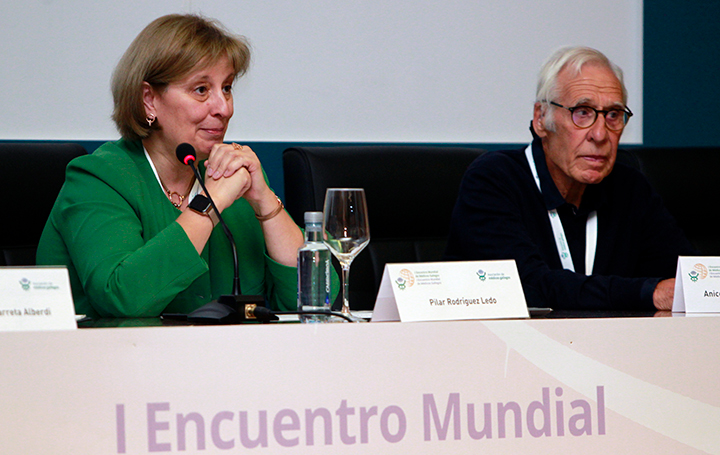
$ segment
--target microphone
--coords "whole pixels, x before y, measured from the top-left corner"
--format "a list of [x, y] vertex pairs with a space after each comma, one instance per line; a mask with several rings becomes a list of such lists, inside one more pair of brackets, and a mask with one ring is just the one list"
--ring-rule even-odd
[[191, 165], [195, 170], [194, 163], [196, 160], [196, 153], [194, 148], [191, 144], [187, 143], [181, 143], [176, 149], [176, 155], [179, 161], [186, 165]]
[[239, 272], [239, 265], [236, 245], [231, 232], [222, 217], [205, 185], [203, 178], [195, 165], [196, 155], [194, 147], [187, 143], [181, 143], [176, 149], [176, 155], [179, 161], [191, 167], [195, 175], [218, 217], [218, 221], [229, 241], [232, 249], [234, 272], [232, 295], [221, 295], [218, 299], [202, 306], [187, 315], [187, 322], [210, 324], [230, 324], [237, 323], [247, 320], [266, 322], [279, 319], [271, 310], [265, 307], [265, 298], [260, 295], [242, 295], [240, 287]]
[[218, 221], [229, 241], [232, 249], [234, 268], [233, 290], [231, 295], [221, 295], [217, 300], [208, 303], [186, 315], [180, 314], [164, 313], [162, 317], [169, 320], [179, 320], [201, 324], [236, 324], [246, 321], [257, 321], [265, 323], [279, 320], [278, 315], [295, 315], [308, 314], [331, 315], [352, 322], [358, 322], [341, 313], [324, 310], [273, 311], [265, 306], [264, 296], [258, 295], [242, 295], [240, 288], [238, 259], [236, 246], [231, 232], [223, 219], [206, 187], [198, 169], [195, 165], [196, 155], [194, 147], [188, 143], [181, 143], [176, 149], [176, 155], [179, 161], [191, 167], [213, 208], [218, 216]]

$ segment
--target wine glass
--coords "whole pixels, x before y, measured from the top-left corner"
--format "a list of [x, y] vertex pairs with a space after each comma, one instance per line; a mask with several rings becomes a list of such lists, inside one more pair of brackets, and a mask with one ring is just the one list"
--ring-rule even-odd
[[326, 192], [323, 215], [323, 240], [340, 263], [342, 269], [343, 297], [342, 313], [350, 316], [349, 301], [349, 274], [350, 266], [355, 257], [363, 250], [370, 240], [370, 232], [367, 211], [367, 207], [364, 189], [360, 188], [328, 188]]

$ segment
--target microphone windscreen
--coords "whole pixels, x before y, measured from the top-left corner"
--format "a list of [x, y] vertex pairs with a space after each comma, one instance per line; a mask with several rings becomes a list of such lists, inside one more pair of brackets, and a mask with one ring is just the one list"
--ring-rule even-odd
[[179, 161], [187, 165], [191, 161], [196, 161], [196, 153], [194, 148], [191, 144], [187, 143], [182, 143], [176, 147], [176, 155]]

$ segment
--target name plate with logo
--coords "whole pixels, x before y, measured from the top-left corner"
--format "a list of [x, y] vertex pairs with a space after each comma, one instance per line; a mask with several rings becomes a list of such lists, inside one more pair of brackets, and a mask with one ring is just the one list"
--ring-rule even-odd
[[500, 261], [481, 261], [386, 264], [373, 313], [372, 321], [418, 321], [515, 318], [528, 318], [529, 315], [515, 262], [511, 259]]
[[682, 257], [678, 259], [677, 271], [672, 312], [701, 313], [720, 313], [720, 257]]
[[0, 331], [23, 330], [61, 330], [76, 329], [77, 325], [67, 269], [51, 267], [0, 267], [0, 292], [2, 296], [0, 300]]

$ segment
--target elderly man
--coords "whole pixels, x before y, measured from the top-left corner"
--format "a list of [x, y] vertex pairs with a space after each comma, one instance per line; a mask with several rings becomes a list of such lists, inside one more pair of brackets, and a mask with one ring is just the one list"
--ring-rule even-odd
[[597, 50], [581, 47], [560, 49], [541, 68], [531, 129], [533, 141], [526, 149], [486, 153], [471, 164], [463, 179], [453, 215], [446, 257], [452, 260], [515, 259], [528, 305], [561, 309], [671, 309], [677, 256], [697, 254], [646, 180], [637, 170], [616, 162], [618, 141], [632, 113], [626, 104], [627, 96], [620, 69]]

